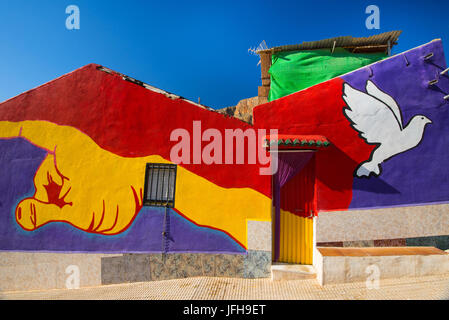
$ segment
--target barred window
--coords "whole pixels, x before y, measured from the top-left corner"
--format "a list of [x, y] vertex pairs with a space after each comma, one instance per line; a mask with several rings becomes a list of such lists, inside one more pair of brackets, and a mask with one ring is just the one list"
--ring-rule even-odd
[[171, 164], [148, 163], [146, 166], [146, 170], [144, 192], [144, 198], [143, 205], [147, 206], [168, 207], [173, 208], [174, 206], [177, 165]]

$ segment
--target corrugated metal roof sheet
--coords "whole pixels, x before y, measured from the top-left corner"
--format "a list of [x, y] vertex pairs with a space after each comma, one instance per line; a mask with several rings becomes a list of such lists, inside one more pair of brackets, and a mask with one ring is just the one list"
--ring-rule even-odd
[[399, 37], [402, 31], [391, 31], [368, 37], [361, 37], [343, 36], [332, 38], [316, 41], [304, 42], [300, 44], [292, 45], [287, 45], [275, 47], [265, 50], [260, 50], [256, 53], [271, 52], [290, 51], [307, 50], [322, 49], [329, 48], [333, 48], [335, 42], [335, 47], [353, 47], [351, 48], [359, 47], [388, 45], [388, 42], [392, 46], [396, 44]]

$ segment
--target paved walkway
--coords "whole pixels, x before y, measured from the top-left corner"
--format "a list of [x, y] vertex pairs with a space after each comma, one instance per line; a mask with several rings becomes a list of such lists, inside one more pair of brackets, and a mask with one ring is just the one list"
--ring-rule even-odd
[[315, 279], [280, 281], [272, 281], [268, 279], [245, 279], [204, 277], [115, 285], [67, 290], [56, 290], [17, 292], [0, 292], [0, 299], [30, 299], [47, 300], [66, 299], [73, 300], [80, 299], [105, 300], [109, 299], [118, 300], [126, 299], [139, 300], [168, 300], [172, 299], [181, 300], [244, 300], [248, 299], [255, 300], [273, 300], [286, 299], [291, 300], [312, 299], [316, 300], [321, 299], [355, 299], [359, 300], [368, 299], [384, 300], [389, 299], [449, 299], [449, 275], [415, 278], [406, 278], [380, 281], [379, 289], [367, 289], [364, 283], [357, 283], [334, 285], [328, 285], [324, 287], [320, 287]]

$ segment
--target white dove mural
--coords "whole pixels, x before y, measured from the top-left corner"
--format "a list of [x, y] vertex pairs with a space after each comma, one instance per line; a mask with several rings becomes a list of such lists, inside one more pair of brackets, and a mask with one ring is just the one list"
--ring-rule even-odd
[[381, 163], [400, 153], [407, 151], [417, 146], [423, 138], [424, 130], [426, 125], [433, 122], [423, 115], [417, 115], [413, 117], [406, 127], [403, 127], [401, 111], [395, 100], [389, 95], [381, 91], [372, 81], [368, 80], [366, 84], [366, 93], [353, 88], [347, 83], [344, 84], [343, 93], [343, 98], [347, 105], [347, 107], [343, 109], [346, 116], [351, 122], [352, 127], [359, 132], [361, 137], [369, 144], [374, 144], [378, 146], [370, 154], [370, 159], [360, 164], [354, 173], [356, 177], [368, 177], [371, 175], [379, 176], [381, 172]]

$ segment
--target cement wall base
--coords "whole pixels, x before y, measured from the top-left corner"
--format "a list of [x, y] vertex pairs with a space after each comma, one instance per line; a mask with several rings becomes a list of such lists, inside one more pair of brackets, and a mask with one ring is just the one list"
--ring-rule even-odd
[[317, 279], [320, 285], [356, 282], [368, 282], [373, 283], [373, 280], [377, 280], [407, 277], [416, 277], [445, 274], [449, 274], [449, 255], [442, 250], [443, 254], [426, 254], [371, 256], [364, 255], [358, 256], [329, 256], [323, 255], [320, 251], [320, 247], [315, 251], [316, 257], [315, 268], [317, 272]]

